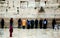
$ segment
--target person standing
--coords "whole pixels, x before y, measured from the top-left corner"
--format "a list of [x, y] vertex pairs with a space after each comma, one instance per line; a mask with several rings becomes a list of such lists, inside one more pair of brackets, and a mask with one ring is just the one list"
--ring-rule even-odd
[[22, 23], [21, 19], [22, 18], [18, 19], [18, 28], [21, 28], [21, 23]]
[[11, 18], [10, 21], [10, 25], [13, 26], [13, 18]]
[[43, 21], [43, 28], [46, 29], [47, 27], [47, 20], [45, 18]]
[[22, 28], [25, 29], [26, 25], [26, 20], [24, 20], [26, 19], [22, 20]]
[[12, 38], [13, 28], [11, 25], [9, 30], [10, 34], [10, 38], [11, 36]]
[[1, 22], [1, 27], [3, 30], [4, 26], [4, 19], [2, 17]]
[[41, 18], [39, 21], [39, 26], [41, 30], [43, 27], [43, 23], [42, 25], [43, 21]]
[[35, 28], [34, 27], [34, 20], [31, 20], [31, 29]]
[[38, 28], [38, 21], [39, 20], [35, 19], [35, 28]]
[[31, 24], [30, 20], [27, 20], [27, 29], [30, 29], [30, 24]]
[[56, 24], [56, 22], [55, 17], [52, 21], [52, 26], [53, 30]]

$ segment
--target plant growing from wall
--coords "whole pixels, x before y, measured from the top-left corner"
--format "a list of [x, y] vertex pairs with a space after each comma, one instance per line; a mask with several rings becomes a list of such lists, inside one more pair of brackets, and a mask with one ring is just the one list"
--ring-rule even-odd
[[39, 10], [39, 14], [41, 12], [45, 12], [44, 8], [42, 6]]

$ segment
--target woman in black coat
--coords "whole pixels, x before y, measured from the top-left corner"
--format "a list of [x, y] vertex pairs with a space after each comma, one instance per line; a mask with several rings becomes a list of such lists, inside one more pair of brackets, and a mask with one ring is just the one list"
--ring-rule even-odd
[[21, 27], [22, 22], [21, 19], [18, 19], [18, 28], [22, 28]]
[[31, 29], [35, 28], [34, 27], [34, 20], [31, 20]]
[[13, 26], [13, 18], [11, 18], [10, 21], [10, 25]]
[[55, 17], [52, 21], [52, 28], [54, 29], [56, 22]]
[[1, 28], [4, 28], [4, 19], [2, 17], [1, 22]]
[[35, 28], [38, 28], [38, 21], [39, 20], [35, 19]]
[[43, 28], [43, 23], [42, 25], [43, 20], [41, 18], [39, 21], [39, 25], [40, 29]]

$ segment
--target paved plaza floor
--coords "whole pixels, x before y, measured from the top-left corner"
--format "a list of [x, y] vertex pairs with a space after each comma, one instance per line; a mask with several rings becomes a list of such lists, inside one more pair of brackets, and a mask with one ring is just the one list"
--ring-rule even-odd
[[0, 29], [0, 38], [60, 38], [60, 30], [47, 29], [24, 29], [12, 28], [14, 29], [13, 32], [13, 37], [9, 37], [9, 28], [4, 28], [6, 29]]

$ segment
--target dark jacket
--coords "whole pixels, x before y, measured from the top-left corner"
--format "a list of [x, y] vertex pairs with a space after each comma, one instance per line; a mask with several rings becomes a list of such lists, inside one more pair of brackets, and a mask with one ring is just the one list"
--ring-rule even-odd
[[21, 25], [22, 23], [21, 19], [18, 20], [18, 25]]
[[36, 18], [35, 23], [35, 25], [39, 26], [38, 25], [38, 20]]
[[42, 25], [43, 21], [44, 20], [40, 20], [39, 23], [39, 25]]
[[43, 24], [43, 25], [47, 25], [47, 23], [48, 23], [46, 19], [44, 19]]
[[4, 26], [4, 19], [2, 19], [1, 22], [1, 26]]
[[52, 21], [52, 25], [55, 25], [56, 24], [56, 20], [54, 18]]
[[29, 20], [27, 20], [27, 25], [30, 25], [31, 23], [31, 21]]
[[10, 25], [13, 25], [13, 18], [11, 18], [10, 21]]
[[43, 21], [41, 18], [39, 21], [39, 27], [42, 28], [43, 28], [43, 23], [42, 25]]
[[31, 25], [34, 26], [34, 20], [31, 20]]
[[46, 29], [47, 27], [47, 23], [48, 23], [46, 19], [44, 19], [43, 24], [43, 28]]
[[52, 21], [52, 24], [53, 30], [56, 24], [56, 20], [54, 18]]

